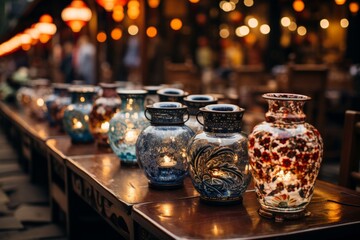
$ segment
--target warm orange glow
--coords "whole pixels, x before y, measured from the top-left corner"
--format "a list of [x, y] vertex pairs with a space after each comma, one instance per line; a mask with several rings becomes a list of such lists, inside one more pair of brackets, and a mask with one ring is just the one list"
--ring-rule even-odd
[[109, 12], [113, 11], [114, 7], [118, 5], [122, 6], [126, 5], [127, 1], [128, 0], [96, 0], [97, 3], [101, 6], [107, 11]]
[[148, 4], [150, 8], [157, 8], [159, 5], [160, 4], [160, 0], [148, 0]]
[[140, 12], [139, 8], [135, 7], [131, 7], [131, 9], [129, 6], [127, 13], [128, 17], [133, 20], [138, 18], [139, 14], [140, 16]]
[[341, 5], [345, 4], [346, 0], [335, 0], [335, 2], [337, 5]]
[[355, 14], [356, 13], [359, 11], [359, 4], [356, 2], [352, 2], [349, 4], [349, 8], [350, 12]]
[[50, 35], [50, 36], [55, 34], [57, 30], [56, 25], [52, 23], [42, 22], [40, 22], [35, 24], [35, 28], [39, 31], [40, 35], [46, 34], [44, 35]]
[[174, 30], [180, 30], [182, 28], [182, 24], [183, 25], [181, 20], [177, 18], [173, 18], [175, 19], [172, 19], [170, 23], [170, 27]]
[[118, 40], [121, 39], [122, 35], [122, 30], [119, 28], [114, 28], [111, 32], [111, 36], [114, 40]]
[[107, 38], [107, 36], [105, 32], [99, 32], [97, 35], [97, 41], [101, 43], [105, 42]]
[[114, 7], [112, 16], [113, 20], [117, 22], [121, 22], [124, 18], [124, 11], [123, 6], [118, 5]]
[[189, 2], [193, 3], [197, 3], [201, 0], [189, 0]]
[[300, 12], [304, 10], [305, 6], [304, 2], [301, 0], [296, 0], [292, 3], [294, 4], [292, 5], [294, 10], [297, 12]]
[[147, 28], [146, 33], [149, 38], [152, 38], [156, 36], [157, 34], [157, 29], [153, 26], [151, 26]]
[[45, 14], [41, 16], [39, 20], [39, 22], [50, 23], [54, 22], [53, 21], [53, 19], [49, 14]]
[[41, 34], [39, 38], [40, 42], [42, 43], [46, 43], [50, 40], [51, 36], [50, 35], [42, 34]]
[[69, 5], [62, 11], [61, 16], [64, 22], [71, 28], [73, 32], [79, 32], [86, 24], [90, 20], [92, 16], [92, 12], [91, 11], [83, 1], [79, 0], [75, 0], [73, 1], [72, 1], [70, 5]]

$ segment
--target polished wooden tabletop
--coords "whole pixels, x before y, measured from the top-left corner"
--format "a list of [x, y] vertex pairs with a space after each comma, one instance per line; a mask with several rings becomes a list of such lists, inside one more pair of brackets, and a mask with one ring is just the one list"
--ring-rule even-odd
[[138, 167], [121, 166], [120, 161], [115, 154], [101, 154], [99, 155], [71, 157], [66, 161], [66, 165], [74, 172], [79, 175], [100, 191], [107, 197], [115, 198], [119, 202], [127, 208], [131, 208], [134, 204], [148, 202], [156, 202], [160, 201], [198, 196], [198, 194], [194, 188], [189, 178], [185, 179], [183, 187], [177, 189], [163, 190], [149, 188], [147, 179], [142, 169]]
[[347, 189], [320, 181], [316, 184], [315, 192], [312, 200], [307, 209], [311, 214], [301, 219], [282, 222], [275, 222], [272, 220], [263, 218], [258, 215], [259, 204], [256, 199], [255, 192], [250, 190], [244, 194], [243, 205], [217, 206], [204, 204], [198, 197], [178, 200], [149, 203], [134, 205], [132, 215], [138, 224], [157, 237], [161, 239], [205, 239], [262, 238], [293, 238], [304, 237], [308, 235], [322, 237], [322, 239], [330, 239], [342, 237], [358, 238], [360, 231], [360, 194]]
[[102, 147], [98, 147], [96, 143], [95, 142], [87, 143], [72, 143], [71, 138], [68, 136], [62, 136], [64, 137], [60, 137], [52, 138], [47, 140], [46, 143], [50, 151], [60, 156], [61, 158], [66, 159], [67, 157], [85, 155], [104, 154], [113, 153], [113, 152], [109, 146], [108, 148]]
[[60, 131], [56, 128], [50, 126], [46, 120], [40, 120], [27, 114], [22, 110], [15, 104], [11, 104], [5, 103], [0, 101], [0, 108], [3, 113], [15, 124], [22, 129], [26, 131], [30, 134], [36, 139], [44, 141], [52, 137], [63, 136], [67, 133]]

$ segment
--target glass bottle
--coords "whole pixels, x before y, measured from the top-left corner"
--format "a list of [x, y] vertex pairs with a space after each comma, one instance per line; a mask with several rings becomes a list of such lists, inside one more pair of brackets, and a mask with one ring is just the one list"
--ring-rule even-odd
[[50, 126], [54, 126], [62, 125], [63, 111], [62, 111], [64, 107], [70, 104], [71, 104], [71, 98], [68, 90], [71, 85], [70, 84], [62, 83], [52, 83], [53, 93], [48, 96], [45, 101], [46, 107], [47, 107], [48, 117], [49, 122]]
[[251, 180], [251, 175], [249, 169], [247, 146], [248, 139], [246, 134], [241, 132], [242, 118], [245, 110], [233, 104], [212, 104], [200, 109], [199, 115], [203, 115], [203, 123], [204, 131], [194, 136], [188, 146], [188, 160], [190, 165], [189, 171], [192, 182], [195, 188], [200, 194], [201, 199], [206, 202], [220, 204], [241, 203], [242, 199], [242, 195], [246, 190]]
[[[190, 116], [189, 120], [185, 123], [188, 126], [197, 134], [203, 130], [203, 126], [197, 121], [196, 116], [199, 111], [199, 109], [208, 105], [217, 103], [217, 99], [210, 95], [190, 95], [184, 98], [184, 103], [188, 108], [188, 109]], [[202, 118], [200, 114], [199, 118], [200, 118]], [[199, 120], [202, 122], [202, 120], [200, 119]]]
[[140, 133], [145, 127], [149, 125], [144, 115], [144, 101], [147, 91], [143, 90], [127, 90], [124, 89], [116, 91], [120, 97], [121, 101], [121, 110], [117, 113], [114, 116], [110, 121], [108, 135], [110, 143], [110, 146], [115, 154], [118, 156], [122, 163], [130, 165], [137, 165], [137, 162], [135, 146], [137, 139]]
[[73, 143], [84, 143], [91, 142], [94, 140], [89, 128], [89, 115], [92, 109], [93, 99], [96, 93], [95, 87], [88, 85], [77, 85], [70, 87], [69, 91], [71, 95], [71, 104], [67, 106], [64, 112], [64, 116], [63, 121], [64, 129], [71, 138]]
[[117, 86], [116, 84], [108, 83], [99, 83], [100, 89], [98, 96], [94, 101], [90, 115], [90, 121], [89, 119], [90, 126], [90, 130], [96, 141], [99, 147], [109, 147], [109, 141], [108, 137], [109, 123], [110, 121], [117, 112], [120, 111], [121, 102], [120, 98], [116, 92]]
[[190, 139], [194, 134], [192, 130], [184, 124], [184, 115], [188, 115], [186, 106], [176, 102], [159, 102], [147, 107], [146, 112], [146, 116], [152, 125], [144, 129], [140, 135], [136, 144], [136, 152], [140, 166], [142, 167], [149, 181], [149, 186], [157, 188], [174, 188], [181, 187], [188, 170], [186, 147]]
[[253, 176], [255, 189], [260, 206], [259, 214], [264, 217], [273, 218], [277, 221], [282, 221], [285, 219], [299, 218], [307, 214], [305, 209], [311, 200], [314, 190], [314, 186], [320, 167], [323, 155], [323, 142], [319, 132], [311, 125], [305, 121], [306, 116], [303, 111], [303, 106], [306, 101], [310, 100], [309, 96], [289, 93], [270, 93], [262, 95], [269, 103], [268, 111], [265, 115], [265, 121], [255, 126], [252, 132], [249, 136], [249, 151], [251, 170]]

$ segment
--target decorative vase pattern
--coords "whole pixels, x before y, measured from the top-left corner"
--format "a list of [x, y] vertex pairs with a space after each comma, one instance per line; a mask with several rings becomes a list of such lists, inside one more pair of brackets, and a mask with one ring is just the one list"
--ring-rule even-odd
[[269, 93], [262, 96], [267, 100], [269, 105], [268, 111], [265, 115], [265, 121], [255, 126], [249, 137], [249, 151], [251, 170], [254, 179], [257, 198], [261, 207], [259, 211], [260, 215], [281, 221], [288, 218], [296, 218], [304, 216], [306, 207], [311, 200], [313, 194], [315, 181], [319, 171], [323, 155], [323, 141], [317, 129], [305, 121], [305, 115], [303, 111], [303, 104], [311, 98], [302, 95], [287, 93]]
[[51, 94], [50, 81], [47, 79], [43, 79], [42, 78], [33, 80], [32, 81], [34, 91], [34, 94], [30, 105], [31, 113], [32, 116], [39, 120], [44, 120], [47, 118], [48, 114], [47, 108], [45, 103], [45, 99]]
[[177, 102], [160, 102], [147, 107], [146, 112], [146, 117], [150, 120], [151, 125], [144, 129], [140, 135], [136, 144], [136, 151], [140, 167], [143, 168], [146, 176], [149, 180], [149, 186], [159, 188], [171, 188], [182, 187], [184, 178], [187, 174], [188, 167], [186, 147], [194, 132], [188, 127], [184, 125], [184, 117], [187, 113], [187, 107]]
[[157, 93], [161, 102], [178, 102], [183, 103], [183, 98], [187, 96], [188, 94], [188, 93], [180, 89], [174, 88], [163, 88], [159, 90], [158, 89]]
[[98, 97], [94, 101], [90, 115], [90, 130], [96, 141], [98, 146], [103, 147], [110, 147], [109, 142], [108, 133], [110, 121], [116, 113], [120, 111], [121, 102], [120, 98], [116, 92], [117, 86], [116, 84], [108, 83], [100, 83], [100, 89]]
[[[185, 124], [193, 130], [196, 134], [202, 131], [203, 131], [203, 126], [198, 122], [196, 117], [198, 112], [199, 112], [199, 109], [208, 105], [215, 104], [217, 103], [217, 99], [209, 95], [189, 95], [183, 99], [184, 103], [188, 108], [189, 113], [190, 115], [189, 119]], [[199, 118], [203, 118], [200, 115]], [[202, 119], [198, 119], [201, 121], [202, 123]]]
[[233, 104], [212, 104], [200, 109], [199, 115], [203, 115], [204, 124], [204, 131], [194, 136], [188, 146], [188, 161], [190, 165], [189, 171], [192, 182], [195, 188], [200, 194], [201, 199], [207, 202], [226, 204], [231, 203], [241, 203], [242, 195], [246, 190], [251, 180], [251, 175], [249, 170], [247, 146], [248, 140], [246, 134], [241, 132], [242, 118], [245, 110]]
[[149, 125], [145, 117], [144, 112], [144, 101], [147, 91], [143, 90], [118, 90], [117, 92], [121, 99], [121, 110], [117, 113], [114, 116], [110, 121], [108, 135], [110, 143], [110, 146], [115, 154], [118, 156], [122, 163], [130, 165], [137, 165], [136, 150], [135, 145], [138, 137], [140, 133], [143, 129]]
[[53, 93], [46, 98], [45, 103], [47, 108], [49, 124], [54, 127], [59, 127], [59, 130], [63, 130], [62, 124], [63, 114], [65, 107], [71, 104], [71, 97], [69, 96], [69, 92], [68, 90], [71, 85], [70, 84], [62, 83], [53, 83], [52, 85], [53, 89]]
[[73, 143], [85, 143], [93, 141], [93, 137], [90, 131], [89, 126], [89, 115], [92, 109], [93, 99], [96, 92], [95, 87], [91, 86], [84, 86], [78, 85], [70, 88], [69, 90], [71, 94], [72, 103], [65, 108], [64, 112], [64, 116], [63, 121], [64, 129], [71, 138]]

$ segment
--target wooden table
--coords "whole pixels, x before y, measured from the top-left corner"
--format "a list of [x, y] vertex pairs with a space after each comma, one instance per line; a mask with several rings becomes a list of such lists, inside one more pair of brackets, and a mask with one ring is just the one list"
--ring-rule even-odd
[[48, 165], [48, 178], [50, 194], [50, 203], [52, 215], [52, 219], [58, 222], [62, 214], [65, 214], [65, 223], [67, 231], [70, 235], [69, 209], [68, 202], [69, 202], [68, 193], [67, 172], [66, 163], [69, 157], [80, 156], [84, 155], [107, 154], [111, 155], [112, 151], [110, 148], [98, 148], [95, 142], [89, 143], [78, 143], [74, 144], [69, 136], [63, 136], [65, 137], [51, 138], [46, 141]]
[[71, 206], [71, 201], [74, 197], [71, 195], [75, 194], [79, 196], [83, 199], [94, 209], [112, 226], [126, 239], [136, 239], [134, 232], [133, 221], [131, 217], [132, 208], [135, 204], [151, 202], [159, 202], [168, 200], [181, 199], [197, 196], [199, 195], [194, 188], [189, 177], [184, 180], [184, 187], [172, 190], [159, 190], [148, 188], [148, 181], [142, 169], [135, 167], [131, 167], [121, 166], [119, 159], [114, 155], [93, 155], [87, 156], [69, 157], [66, 163], [69, 173], [68, 173], [71, 192], [67, 192], [70, 201], [69, 212], [73, 213], [77, 206]]
[[292, 239], [297, 238], [304, 239], [309, 236], [314, 237], [318, 236], [323, 239], [358, 238], [360, 231], [360, 193], [331, 184], [319, 180], [316, 185], [315, 192], [312, 200], [307, 209], [312, 214], [300, 220], [293, 220], [280, 223], [260, 217], [257, 212], [259, 207], [254, 191], [249, 191], [244, 194], [243, 205], [225, 206], [216, 206], [204, 204], [198, 197], [176, 200], [139, 204], [134, 206], [132, 216], [136, 222], [136, 232], [142, 233], [143, 238], [148, 238], [155, 237], [161, 239], [229, 239], [290, 238]]

